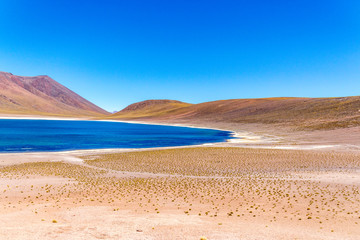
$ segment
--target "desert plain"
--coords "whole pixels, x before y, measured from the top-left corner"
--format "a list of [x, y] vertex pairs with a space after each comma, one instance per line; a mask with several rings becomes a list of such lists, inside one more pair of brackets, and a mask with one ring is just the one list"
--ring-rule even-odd
[[256, 125], [236, 125], [195, 123], [191, 125], [234, 130], [240, 138], [228, 142], [209, 145], [150, 149], [119, 149], [40, 153], [0, 153], [0, 239], [245, 239], [360, 239], [360, 150], [357, 128], [327, 131], [297, 132], [275, 127], [267, 128]]

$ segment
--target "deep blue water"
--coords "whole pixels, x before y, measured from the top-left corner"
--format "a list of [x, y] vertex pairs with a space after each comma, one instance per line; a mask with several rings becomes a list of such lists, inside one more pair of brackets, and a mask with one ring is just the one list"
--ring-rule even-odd
[[219, 142], [232, 138], [231, 132], [208, 129], [152, 125], [138, 124], [115, 122], [87, 121], [44, 120], [26, 120], [0, 119], [0, 152], [26, 152], [49, 151], [79, 150], [84, 149], [130, 148], [144, 148], [191, 145]]

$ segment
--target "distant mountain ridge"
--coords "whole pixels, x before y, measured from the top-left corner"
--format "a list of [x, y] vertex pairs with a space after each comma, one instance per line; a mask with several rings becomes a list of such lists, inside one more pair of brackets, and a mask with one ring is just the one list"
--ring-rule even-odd
[[32, 77], [17, 76], [6, 72], [0, 72], [0, 113], [7, 114], [27, 114], [77, 116], [99, 116], [104, 114], [108, 114], [108, 112], [90, 102], [64, 86], [60, 84], [48, 76], [43, 75]]
[[184, 104], [183, 102], [175, 100], [169, 100], [165, 99], [163, 100], [148, 100], [135, 103], [128, 106], [121, 111], [123, 112], [130, 111], [134, 111], [148, 108], [152, 106], [169, 105]]
[[[133, 104], [121, 111], [108, 117], [114, 119], [163, 121], [167, 122], [182, 121], [194, 122], [198, 121], [207, 122], [250, 123], [273, 124], [277, 124], [295, 127], [296, 128], [314, 130], [343, 128], [346, 127], [360, 126], [360, 96], [353, 97], [323, 98], [292, 98], [288, 97], [278, 98], [246, 99], [235, 99], [214, 101], [197, 104], [191, 104], [183, 103], [177, 106], [173, 106], [172, 102], [168, 100], [164, 102], [157, 102], [146, 101], [139, 103]], [[136, 108], [130, 106], [153, 105], [151, 108]], [[166, 108], [166, 111], [161, 110]]]
[[115, 118], [118, 116], [122, 118], [132, 118], [137, 119], [135, 118], [150, 117], [159, 117], [171, 114], [175, 110], [190, 106], [193, 104], [185, 103], [180, 101], [172, 100], [168, 100], [148, 100], [140, 102], [135, 103], [128, 106], [122, 110], [114, 114], [110, 115], [111, 118]]
[[86, 117], [100, 119], [133, 120], [164, 122], [174, 122], [199, 123], [214, 122], [238, 124], [276, 124], [280, 126], [289, 126], [297, 129], [320, 130], [352, 127], [360, 126], [360, 96], [328, 98], [294, 98], [290, 97], [249, 99], [237, 99], [221, 100], [196, 104], [192, 104], [174, 100], [148, 100], [132, 104], [118, 112], [111, 114], [90, 102], [46, 75], [31, 77], [18, 76], [5, 72], [0, 72], [0, 115], [38, 115], [68, 117]]

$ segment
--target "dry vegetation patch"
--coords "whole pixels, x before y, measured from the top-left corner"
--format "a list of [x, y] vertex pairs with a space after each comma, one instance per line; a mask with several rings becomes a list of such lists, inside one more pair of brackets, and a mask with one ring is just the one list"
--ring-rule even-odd
[[109, 154], [97, 156], [91, 156], [83, 157], [86, 163], [93, 166], [121, 171], [163, 173], [202, 176], [242, 176], [245, 174], [271, 174], [288, 173], [308, 171], [351, 171], [355, 168], [359, 168], [360, 164], [360, 154], [350, 153], [285, 150], [257, 149], [199, 147], [197, 148], [189, 148], [145, 151]]
[[[87, 156], [84, 165], [56, 162], [28, 163], [0, 168], [0, 176], [4, 179], [19, 179], [40, 176], [55, 176], [73, 180], [60, 184], [26, 185], [19, 187], [1, 185], [0, 208], [6, 211], [31, 206], [39, 216], [50, 208], [61, 209], [79, 206], [108, 206], [115, 212], [127, 210], [137, 214], [159, 214], [166, 213], [196, 216], [202, 219], [218, 222], [220, 226], [238, 221], [255, 222], [268, 225], [275, 224], [302, 226], [329, 233], [336, 232], [360, 234], [359, 228], [360, 218], [360, 205], [359, 184], [327, 183], [306, 178], [301, 179], [302, 173], [307, 175], [319, 172], [336, 171], [345, 174], [350, 173], [354, 174], [360, 169], [359, 155], [351, 153], [340, 153], [305, 151], [223, 148], [186, 148], [178, 149], [99, 155], [94, 160], [94, 156]], [[168, 177], [123, 177], [108, 173], [116, 171], [141, 171], [145, 172], [178, 174]], [[38, 204], [46, 204], [47, 208], [37, 209]], [[62, 219], [56, 219], [60, 224]]]

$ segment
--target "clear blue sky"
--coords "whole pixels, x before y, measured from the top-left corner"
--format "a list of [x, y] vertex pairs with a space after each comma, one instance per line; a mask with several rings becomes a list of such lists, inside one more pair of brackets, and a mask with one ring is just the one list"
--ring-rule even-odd
[[221, 99], [287, 96], [322, 97], [360, 95], [360, 1], [356, 0], [261, 0], [232, 1], [222, 0], [169, 0], [165, 1], [151, 0], [102, 1], [64, 0], [50, 1], [0, 0], [0, 70], [26, 76], [47, 75], [93, 102], [109, 111], [118, 110], [131, 103], [148, 99], [174, 99], [194, 103]]

